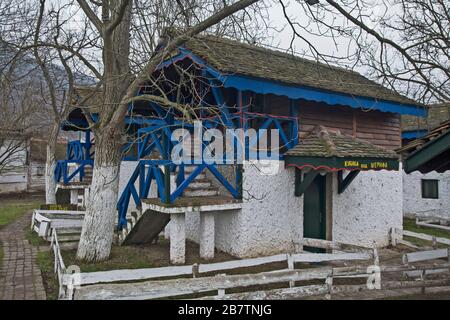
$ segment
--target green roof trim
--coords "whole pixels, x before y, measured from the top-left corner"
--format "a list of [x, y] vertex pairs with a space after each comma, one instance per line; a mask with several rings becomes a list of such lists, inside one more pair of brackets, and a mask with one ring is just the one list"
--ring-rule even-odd
[[356, 170], [366, 171], [373, 170], [377, 171], [382, 170], [399, 170], [399, 160], [390, 158], [370, 158], [348, 157], [338, 158], [340, 157], [319, 157], [321, 156], [313, 157], [291, 156], [286, 156], [285, 159], [286, 165], [296, 167], [300, 169], [310, 168], [314, 170], [319, 170], [336, 171], [347, 170], [351, 171]]
[[[449, 150], [450, 150], [450, 130], [447, 131], [436, 138], [435, 138], [426, 143], [406, 157], [404, 161], [404, 169], [406, 173], [410, 173], [414, 171], [418, 170], [422, 172], [429, 172], [435, 170], [439, 171], [439, 168], [430, 168], [423, 170], [422, 167], [426, 166], [428, 162], [438, 157]], [[447, 165], [448, 160], [445, 156], [440, 163], [442, 166]]]
[[331, 171], [348, 170], [399, 170], [399, 162], [398, 155], [393, 151], [382, 148], [361, 140], [351, 137], [342, 135], [336, 132], [330, 132], [324, 127], [318, 126], [306, 137], [299, 142], [299, 144], [285, 154], [286, 166], [294, 166], [300, 169], [309, 168], [316, 170], [322, 169]]

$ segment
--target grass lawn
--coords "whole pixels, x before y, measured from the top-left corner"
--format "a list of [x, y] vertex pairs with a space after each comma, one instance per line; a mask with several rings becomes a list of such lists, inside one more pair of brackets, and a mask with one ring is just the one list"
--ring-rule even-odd
[[20, 199], [6, 200], [0, 199], [0, 228], [4, 227], [4, 226], [9, 224], [27, 212], [33, 209], [37, 208], [42, 204], [42, 200], [36, 199]]
[[[436, 229], [428, 227], [416, 226], [416, 223], [414, 219], [404, 218], [403, 227], [406, 230], [418, 233], [421, 233], [438, 237], [446, 238], [450, 239], [450, 232], [443, 230]], [[403, 237], [408, 241], [420, 246], [430, 246], [432, 241], [428, 241], [411, 237], [407, 237]], [[445, 245], [438, 244], [438, 247], [446, 248]]]
[[[130, 269], [149, 268], [166, 266], [170, 266], [169, 249], [170, 244], [168, 240], [160, 239], [158, 244], [153, 244], [129, 246], [120, 246], [114, 245], [112, 248], [110, 259], [104, 262], [90, 263], [83, 263], [76, 260], [76, 250], [65, 250], [61, 251], [62, 256], [66, 267], [73, 265], [79, 266], [82, 272], [91, 272], [112, 270], [119, 269]], [[199, 249], [197, 244], [187, 241], [186, 246], [186, 264], [189, 265], [195, 263], [207, 262], [199, 258]], [[223, 252], [216, 252], [212, 262], [221, 262], [236, 259], [232, 256]]]
[[58, 281], [54, 272], [54, 262], [53, 255], [51, 251], [41, 251], [37, 253], [36, 261], [41, 272], [43, 278], [43, 282], [47, 296], [47, 300], [57, 300], [58, 298], [59, 288]]

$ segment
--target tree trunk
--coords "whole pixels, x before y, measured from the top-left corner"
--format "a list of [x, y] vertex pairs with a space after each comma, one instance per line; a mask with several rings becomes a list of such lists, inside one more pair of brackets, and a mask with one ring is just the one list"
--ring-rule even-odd
[[[121, 21], [111, 33], [106, 30], [103, 36], [104, 43], [103, 54], [104, 73], [103, 94], [103, 102], [100, 113], [100, 120], [97, 128], [94, 128], [95, 142], [95, 159], [89, 201], [86, 212], [76, 259], [89, 262], [102, 261], [108, 259], [110, 254], [114, 232], [114, 227], [117, 216], [117, 206], [120, 166], [122, 155], [122, 148], [125, 138], [123, 133], [124, 125], [124, 117], [119, 119], [111, 120], [112, 115], [118, 107], [127, 107], [120, 104], [132, 80], [130, 73], [129, 64], [131, 5], [131, 1], [125, 10]], [[123, 1], [115, 0], [108, 3], [112, 9], [112, 21], [114, 21]]]
[[88, 262], [96, 262], [108, 259], [110, 254], [113, 239], [115, 223], [117, 220], [117, 210], [116, 208], [118, 197], [121, 151], [121, 139], [117, 136], [112, 136], [104, 131], [101, 133], [96, 133], [95, 138], [96, 143], [95, 158], [92, 183], [90, 189], [90, 200], [88, 203], [77, 253], [77, 259]]
[[46, 149], [46, 155], [45, 178], [45, 186], [46, 204], [56, 204], [56, 182], [54, 178], [54, 174], [56, 166], [56, 152], [57, 138], [59, 131], [59, 124], [55, 123], [53, 126], [48, 139]]

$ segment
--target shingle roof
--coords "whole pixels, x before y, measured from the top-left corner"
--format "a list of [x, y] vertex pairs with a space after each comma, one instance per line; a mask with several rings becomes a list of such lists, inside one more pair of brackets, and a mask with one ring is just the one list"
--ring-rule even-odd
[[384, 87], [354, 71], [321, 63], [278, 51], [272, 50], [258, 46], [245, 44], [237, 41], [211, 36], [198, 36], [189, 40], [184, 46], [212, 66], [220, 71], [225, 73], [238, 74], [277, 81], [292, 85], [307, 86], [342, 93], [390, 101], [405, 104], [420, 105], [416, 102]]
[[348, 136], [343, 135], [338, 132], [334, 132], [328, 131], [324, 126], [317, 126], [310, 134], [299, 142], [297, 146], [286, 152], [286, 156], [313, 157], [336, 157], [343, 158], [347, 157], [370, 158], [385, 158], [398, 159], [398, 155], [393, 151], [376, 146], [364, 141]]
[[450, 131], [450, 120], [446, 121], [435, 128], [426, 135], [420, 138], [414, 140], [405, 146], [397, 150], [396, 151], [405, 155], [410, 154], [415, 151], [421, 149], [424, 145]]
[[402, 115], [402, 131], [407, 131], [428, 130], [432, 129], [438, 126], [450, 118], [450, 103], [442, 103], [438, 104], [435, 104], [428, 107], [428, 117], [420, 117], [408, 115]]

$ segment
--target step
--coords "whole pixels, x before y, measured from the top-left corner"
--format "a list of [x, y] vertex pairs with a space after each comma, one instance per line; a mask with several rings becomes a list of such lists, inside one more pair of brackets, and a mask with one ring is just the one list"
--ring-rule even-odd
[[210, 187], [208, 188], [198, 189], [186, 188], [183, 194], [186, 197], [200, 197], [213, 196], [217, 196], [219, 193], [219, 189], [215, 187]]
[[[190, 166], [185, 166], [184, 169], [185, 173], [190, 173], [194, 171], [198, 166], [194, 165], [188, 165]], [[205, 172], [204, 170], [203, 172]]]
[[[206, 174], [207, 173], [203, 172], [196, 176], [195, 180], [194, 178], [194, 181], [199, 179], [204, 180], [208, 179], [206, 178]], [[190, 173], [185, 173], [185, 179], [187, 179], [190, 175]]]
[[201, 179], [206, 181], [199, 181], [195, 179], [194, 180], [194, 181], [189, 184], [189, 188], [193, 189], [197, 189], [208, 188], [212, 186], [212, 185], [211, 181], [203, 179]]

